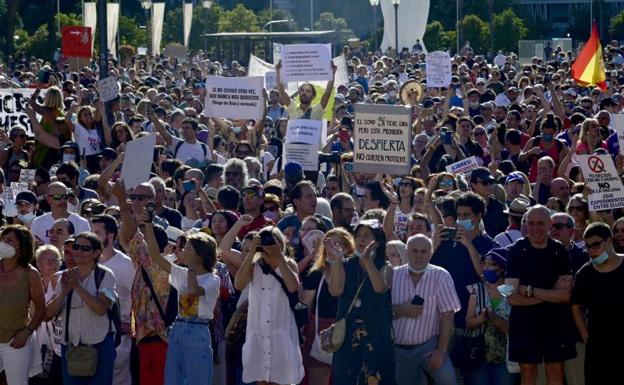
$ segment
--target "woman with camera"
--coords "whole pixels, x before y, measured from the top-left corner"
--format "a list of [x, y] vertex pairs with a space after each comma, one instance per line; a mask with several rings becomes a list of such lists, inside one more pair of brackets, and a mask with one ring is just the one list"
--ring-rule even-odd
[[286, 243], [283, 235], [275, 226], [269, 226], [260, 230], [253, 240], [247, 256], [236, 274], [235, 283], [236, 290], [242, 290], [249, 286], [249, 296], [248, 319], [245, 342], [242, 355], [243, 367], [243, 382], [248, 383], [256, 381], [259, 385], [300, 383], [304, 374], [297, 327], [294, 315], [289, 303], [289, 295], [297, 292], [299, 285], [297, 263], [286, 255]]

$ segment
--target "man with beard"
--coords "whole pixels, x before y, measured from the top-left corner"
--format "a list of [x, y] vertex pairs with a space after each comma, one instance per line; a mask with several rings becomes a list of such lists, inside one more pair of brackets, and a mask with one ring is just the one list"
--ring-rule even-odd
[[294, 100], [291, 100], [281, 80], [280, 76], [282, 64], [281, 61], [275, 66], [277, 77], [277, 86], [281, 99], [287, 108], [290, 119], [303, 119], [322, 120], [325, 108], [326, 108], [333, 89], [335, 73], [337, 68], [333, 61], [331, 62], [332, 72], [332, 80], [329, 81], [319, 104], [311, 105], [316, 97], [316, 91], [313, 85], [309, 83], [302, 84], [299, 88], [299, 105], [296, 104]]

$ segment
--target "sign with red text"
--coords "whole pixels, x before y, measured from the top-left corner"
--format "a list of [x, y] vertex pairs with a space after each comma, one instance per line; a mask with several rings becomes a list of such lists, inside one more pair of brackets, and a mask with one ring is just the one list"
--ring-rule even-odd
[[589, 210], [594, 211], [607, 210], [624, 207], [624, 187], [610, 155], [577, 155], [584, 179], [587, 187], [591, 189], [588, 199]]

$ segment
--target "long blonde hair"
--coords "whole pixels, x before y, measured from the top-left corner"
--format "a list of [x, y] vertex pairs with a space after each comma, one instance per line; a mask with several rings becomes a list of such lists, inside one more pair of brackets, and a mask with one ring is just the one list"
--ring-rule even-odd
[[63, 100], [63, 96], [61, 91], [58, 87], [54, 86], [48, 89], [44, 99], [44, 107], [45, 107], [57, 110], [63, 109], [64, 105]]
[[347, 245], [347, 250], [343, 250], [345, 255], [351, 255], [355, 250], [355, 242], [353, 236], [349, 232], [342, 228], [335, 228], [330, 230], [326, 233], [320, 246], [318, 251], [318, 255], [315, 258], [314, 263], [309, 271], [312, 272], [318, 270], [322, 270], [326, 267], [327, 263], [327, 253], [324, 246], [324, 241], [332, 236], [336, 236], [340, 238], [345, 245]]

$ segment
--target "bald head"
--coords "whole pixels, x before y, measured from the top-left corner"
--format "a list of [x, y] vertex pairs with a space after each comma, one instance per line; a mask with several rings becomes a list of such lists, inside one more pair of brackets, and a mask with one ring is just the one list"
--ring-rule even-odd
[[426, 236], [422, 234], [416, 234], [410, 237], [409, 237], [406, 244], [407, 248], [409, 248], [412, 246], [417, 247], [421, 247], [425, 246], [430, 248], [431, 250], [433, 246], [431, 239]]
[[570, 195], [570, 187], [568, 183], [565, 179], [561, 178], [556, 178], [551, 181], [550, 191], [552, 195], [557, 198], [562, 199], [566, 204], [569, 199]]
[[422, 234], [417, 234], [408, 238], [406, 245], [407, 257], [408, 262], [411, 272], [419, 273], [419, 270], [425, 269], [428, 265], [433, 253], [433, 245], [431, 239]]
[[56, 181], [49, 184], [47, 190], [48, 194], [52, 195], [55, 194], [65, 194], [67, 191], [67, 187], [64, 183], [57, 181]]

